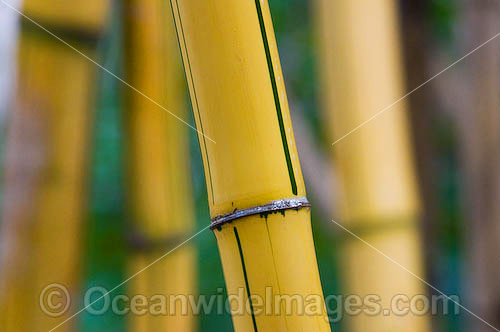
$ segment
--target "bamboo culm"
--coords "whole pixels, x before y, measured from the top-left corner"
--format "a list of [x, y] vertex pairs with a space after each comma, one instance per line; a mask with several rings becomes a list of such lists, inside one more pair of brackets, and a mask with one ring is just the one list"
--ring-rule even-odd
[[[80, 282], [82, 241], [84, 232], [84, 220], [88, 148], [94, 93], [96, 66], [25, 19], [21, 19], [18, 53], [17, 96], [8, 124], [6, 145], [5, 192], [0, 243], [3, 244], [0, 272], [0, 325], [4, 332], [41, 330], [48, 331], [69, 317], [75, 310], [75, 300], [71, 306], [63, 297], [58, 305], [68, 306], [67, 310], [54, 316], [49, 307], [51, 299], [40, 298], [52, 283], [63, 285], [70, 295], [77, 294]], [[93, 0], [62, 2], [54, 0], [26, 0], [23, 4], [23, 11], [27, 16], [57, 32], [59, 36], [93, 58], [96, 53], [96, 41], [102, 36], [109, 7], [109, 1]], [[69, 331], [74, 329], [74, 321], [59, 326], [59, 331]]]
[[[424, 276], [423, 272], [418, 221], [420, 210], [408, 132], [405, 101], [401, 101], [356, 131], [334, 144], [332, 152], [340, 179], [342, 198], [340, 212], [342, 225], [418, 276]], [[399, 42], [397, 32], [397, 2], [392, 0], [368, 2], [317, 0], [315, 11], [320, 49], [320, 59], [323, 96], [323, 106], [333, 142], [397, 100], [404, 94]], [[410, 298], [416, 295], [425, 295], [425, 284], [366, 244], [346, 232], [342, 247], [338, 254], [342, 263], [344, 293], [365, 296], [369, 294], [379, 295], [383, 308], [389, 308], [391, 300], [398, 294], [405, 294]], [[358, 332], [369, 330], [376, 332], [411, 330], [424, 332], [429, 330], [429, 316], [411, 313], [407, 315], [369, 315], [365, 313], [346, 318], [351, 331]]]
[[[127, 134], [128, 197], [134, 233], [129, 264], [130, 275], [136, 273], [189, 237], [193, 230], [194, 220], [189, 177], [190, 177], [188, 127], [141, 95], [132, 90], [127, 90], [126, 128]], [[165, 108], [183, 118], [187, 110], [185, 84], [172, 15], [168, 3], [160, 0], [143, 1], [129, 0], [125, 9], [126, 45], [125, 68], [128, 82], [133, 86], [153, 99], [159, 101]], [[170, 296], [194, 294], [196, 286], [196, 255], [193, 243], [186, 243], [136, 276], [129, 284], [128, 290], [131, 297], [141, 294], [150, 298], [156, 294]], [[150, 313], [130, 316], [130, 330], [134, 332], [149, 331], [194, 331], [196, 324], [191, 309], [185, 315], [178, 300], [175, 308], [167, 308], [169, 314], [157, 315]]]
[[[247, 298], [246, 309], [241, 313], [232, 313], [235, 331], [330, 331], [318, 271], [311, 231], [310, 214], [293, 134], [281, 68], [267, 1], [183, 1], [171, 0], [171, 7], [174, 18], [193, 108], [204, 166], [212, 225], [220, 252], [228, 294], [236, 294], [242, 290]], [[296, 295], [303, 299], [313, 295], [318, 300], [315, 313], [302, 314], [295, 308], [288, 312], [285, 303], [273, 303], [273, 312], [266, 314], [255, 298], [266, 299], [266, 290], [274, 295]]]

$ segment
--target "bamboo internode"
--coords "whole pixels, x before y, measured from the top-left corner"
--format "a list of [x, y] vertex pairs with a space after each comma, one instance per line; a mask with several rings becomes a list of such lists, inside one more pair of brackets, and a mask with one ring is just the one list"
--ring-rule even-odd
[[[127, 90], [127, 120], [128, 174], [130, 211], [135, 231], [147, 244], [142, 248], [133, 248], [129, 269], [131, 274], [136, 273], [188, 237], [193, 230], [194, 220], [189, 179], [189, 162], [188, 127], [141, 95], [132, 90]], [[175, 31], [169, 4], [160, 0], [145, 1], [129, 0], [126, 9], [126, 62], [127, 82], [178, 116], [184, 118], [187, 110], [185, 84]], [[187, 243], [153, 265], [130, 281], [129, 292], [131, 296], [140, 294], [150, 297], [156, 294], [169, 295], [194, 294], [196, 282], [195, 253], [193, 244]], [[185, 314], [178, 307], [175, 314], [161, 315], [131, 315], [131, 331], [193, 331], [195, 327], [193, 313]]]
[[[73, 306], [64, 314], [54, 316], [44, 311], [41, 303], [48, 299], [40, 299], [46, 286], [57, 282], [67, 288], [70, 296], [78, 294], [81, 265], [81, 253], [85, 200], [85, 186], [88, 144], [92, 113], [96, 67], [92, 63], [55, 39], [50, 39], [31, 28], [28, 23], [21, 28], [18, 55], [18, 91], [14, 109], [9, 119], [7, 145], [5, 197], [1, 231], [4, 258], [0, 270], [0, 325], [3, 331], [28, 331], [37, 330], [48, 331], [71, 315]], [[86, 41], [82, 42], [78, 35], [97, 35], [104, 27], [104, 19], [107, 15], [108, 1], [88, 1], [57, 2], [59, 6], [49, 7], [46, 1], [27, 0], [24, 5], [24, 13], [35, 21], [43, 21], [58, 27], [60, 31], [73, 31], [67, 34], [68, 41], [92, 57], [96, 49]], [[60, 326], [59, 331], [74, 330], [74, 321]], [[61, 293], [61, 305], [69, 304]]]
[[[235, 331], [329, 331], [310, 227], [310, 214], [293, 134], [281, 68], [267, 1], [182, 1], [172, 0], [171, 3], [196, 121], [202, 153], [209, 198], [210, 211], [222, 261], [228, 294], [237, 294], [239, 289], [244, 289], [248, 297], [247, 310], [241, 315], [232, 314]], [[320, 298], [319, 313], [310, 315], [293, 313], [264, 314], [260, 304], [252, 302], [252, 294], [266, 299], [265, 291], [269, 286], [275, 294], [296, 294], [305, 298], [309, 295], [316, 295]]]
[[[332, 146], [342, 184], [342, 199], [341, 217], [346, 227], [417, 275], [423, 277], [417, 221], [419, 210], [414, 171], [411, 158], [405, 102], [401, 101], [361, 128]], [[324, 108], [336, 140], [390, 105], [404, 95], [396, 17], [397, 1], [389, 0], [369, 2], [317, 0], [316, 14], [319, 24]], [[386, 308], [394, 295], [401, 294], [411, 296], [425, 293], [424, 285], [416, 278], [364, 243], [346, 233], [352, 240], [346, 242], [341, 252], [346, 293], [359, 295], [376, 294], [382, 297], [382, 303]], [[348, 319], [352, 331], [398, 331], [403, 330], [428, 331], [428, 316], [418, 316], [411, 313], [403, 316], [385, 315], [370, 316], [365, 314]]]

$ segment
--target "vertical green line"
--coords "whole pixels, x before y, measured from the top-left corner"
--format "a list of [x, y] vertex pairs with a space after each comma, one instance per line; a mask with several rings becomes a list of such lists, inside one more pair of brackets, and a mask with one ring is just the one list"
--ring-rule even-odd
[[244, 258], [241, 244], [239, 236], [236, 227], [233, 228], [238, 246], [241, 261], [244, 277], [245, 282], [247, 291], [249, 304], [251, 312], [252, 320], [255, 332], [258, 332], [253, 306], [251, 299], [251, 292], [249, 287], [249, 283]]
[[264, 22], [263, 17], [261, 6], [259, 0], [255, 0], [259, 21], [261, 33], [263, 41], [271, 82], [277, 114], [280, 129], [281, 137], [286, 159], [287, 166], [291, 184], [293, 194], [297, 196], [297, 187], [294, 173], [292, 164], [285, 130], [283, 120], [281, 108], [278, 91], [276, 83], [275, 75], [268, 42], [266, 30]]

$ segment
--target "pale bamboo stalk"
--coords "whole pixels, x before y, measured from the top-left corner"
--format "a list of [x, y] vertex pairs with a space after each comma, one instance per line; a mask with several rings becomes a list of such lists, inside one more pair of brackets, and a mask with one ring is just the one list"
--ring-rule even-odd
[[[190, 236], [193, 231], [194, 221], [192, 194], [190, 188], [190, 179], [188, 127], [177, 119], [133, 90], [128, 90], [127, 95], [128, 174], [130, 211], [135, 231], [145, 246], [133, 249], [129, 270], [132, 275]], [[126, 62], [127, 82], [181, 118], [185, 118], [187, 112], [185, 84], [182, 71], [182, 65], [171, 12], [168, 3], [160, 0], [128, 0], [126, 8]], [[193, 295], [196, 289], [196, 257], [194, 245], [188, 242], [131, 280], [129, 290], [131, 296], [142, 294], [149, 298], [156, 294], [175, 296], [180, 294]], [[150, 312], [141, 316], [130, 314], [131, 331], [194, 331], [196, 322], [191, 311], [183, 315], [178, 301], [175, 314], [166, 302], [166, 313], [156, 315]]]
[[[220, 251], [228, 293], [237, 295], [242, 290], [248, 299], [245, 310], [232, 314], [235, 331], [330, 331], [325, 308], [311, 233], [310, 214], [293, 134], [282, 73], [267, 1], [183, 1], [171, 0], [174, 16], [196, 121], [204, 165], [212, 224]], [[265, 292], [275, 295], [296, 295], [305, 301], [313, 297], [317, 302], [316, 311], [303, 314], [280, 301], [271, 302]], [[266, 313], [265, 305], [272, 305], [272, 311]], [[257, 296], [266, 303], [255, 300]]]
[[[401, 101], [373, 120], [332, 147], [341, 184], [341, 220], [347, 228], [415, 274], [423, 277], [418, 226], [419, 208], [406, 116], [406, 102]], [[330, 124], [332, 143], [404, 95], [396, 14], [398, 5], [394, 0], [372, 1], [367, 2], [318, 0], [316, 4], [316, 17], [318, 22], [322, 92], [325, 116]], [[380, 295], [383, 308], [389, 308], [391, 300], [397, 294], [412, 296], [426, 293], [423, 283], [376, 251], [346, 232], [346, 240], [340, 253], [346, 294], [366, 295], [371, 294]], [[428, 331], [429, 316], [382, 314], [371, 316], [364, 313], [348, 319], [350, 331], [397, 331], [401, 330]]]
[[[79, 288], [81, 251], [85, 202], [85, 181], [89, 132], [92, 112], [95, 66], [80, 55], [51, 37], [37, 27], [24, 21], [19, 42], [17, 100], [9, 119], [7, 143], [5, 197], [2, 222], [1, 240], [3, 253], [0, 270], [0, 323], [3, 331], [26, 331], [37, 330], [48, 331], [73, 314]], [[103, 27], [108, 1], [75, 1], [66, 4], [54, 1], [27, 0], [23, 10], [26, 15], [53, 28], [84, 52], [93, 55], [94, 43]], [[52, 317], [43, 312], [40, 303], [46, 304], [54, 299], [44, 298], [40, 301], [40, 295], [45, 287], [53, 282], [63, 285], [72, 297], [73, 305], [64, 314]], [[60, 331], [70, 331], [75, 327], [72, 321], [60, 327]], [[67, 303], [62, 297], [59, 302], [63, 307]]]

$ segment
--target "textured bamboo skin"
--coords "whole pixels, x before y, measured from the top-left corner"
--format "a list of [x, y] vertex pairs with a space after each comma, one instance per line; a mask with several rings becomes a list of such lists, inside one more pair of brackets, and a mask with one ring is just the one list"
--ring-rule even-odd
[[[71, 315], [73, 307], [65, 314], [56, 318], [50, 317], [41, 311], [39, 295], [48, 284], [57, 283], [64, 285], [74, 299], [78, 292], [85, 199], [85, 179], [87, 167], [88, 140], [92, 115], [95, 66], [86, 59], [58, 41], [52, 40], [35, 32], [21, 31], [18, 54], [18, 90], [16, 103], [9, 122], [7, 146], [5, 201], [2, 222], [2, 244], [4, 249], [0, 277], [0, 324], [2, 331], [28, 331], [37, 330], [48, 331]], [[59, 331], [68, 331], [74, 328], [73, 321], [60, 326]], [[85, 53], [92, 55], [92, 49], [83, 47]], [[27, 1], [26, 6], [34, 5], [35, 1]], [[36, 19], [29, 11], [27, 15]]]
[[[252, 304], [252, 309], [247, 308], [243, 315], [233, 308], [238, 313], [233, 315], [233, 323], [236, 331], [330, 331], [324, 304], [320, 303], [322, 313], [307, 313], [307, 308], [301, 307], [304, 313], [295, 308], [289, 309], [283, 301], [272, 301], [270, 306], [265, 288], [270, 288], [273, 295], [298, 295], [305, 301], [312, 300], [312, 296], [323, 299], [323, 297], [312, 237], [310, 221], [310, 212], [308, 208], [297, 210], [286, 210], [283, 215], [279, 213], [265, 216], [256, 215], [247, 217], [222, 226], [220, 230], [215, 231], [225, 276], [228, 294], [238, 294], [238, 290], [246, 287], [246, 281], [251, 294], [265, 300], [260, 306], [256, 299]], [[281, 306], [281, 311], [276, 312], [276, 306]]]
[[[172, 1], [171, 3], [196, 121], [197, 128], [216, 143], [199, 134], [209, 198], [210, 212], [212, 218], [239, 210], [264, 205], [276, 200], [305, 197], [305, 190], [297, 154], [279, 60], [267, 1]], [[288, 294], [309, 294], [323, 296], [321, 288], [310, 227], [310, 212], [308, 208], [302, 208], [297, 211], [291, 209], [265, 216], [253, 215], [234, 220], [214, 230], [220, 251], [228, 293], [237, 295], [238, 289], [244, 289], [246, 296], [263, 294], [266, 287], [272, 287], [273, 293]], [[274, 314], [257, 313], [258, 309], [246, 310], [240, 315], [232, 314], [235, 331], [330, 331], [322, 301], [320, 315]]]
[[276, 108], [256, 6], [253, 1], [233, 1], [211, 2], [177, 1], [173, 0], [173, 8], [197, 126], [205, 135], [216, 141], [216, 144], [201, 135], [200, 141], [205, 167], [211, 217], [231, 212], [236, 208], [241, 209], [265, 204], [273, 200], [306, 195], [293, 136], [285, 90], [267, 2], [262, 5], [263, 16], [282, 115], [284, 132], [297, 189], [295, 194], [292, 187], [278, 121]]
[[[417, 275], [423, 277], [418, 229], [416, 223], [419, 209], [405, 113], [406, 104], [402, 101], [333, 147], [342, 184], [343, 199], [341, 212], [342, 220], [346, 227]], [[332, 140], [338, 139], [404, 95], [398, 41], [396, 17], [397, 3], [391, 0], [368, 2], [317, 0], [316, 15], [319, 21], [324, 107], [331, 124], [331, 130], [335, 135]], [[362, 295], [375, 294], [382, 296], [382, 304], [387, 308], [392, 297], [397, 294], [425, 294], [425, 288], [420, 281], [360, 241], [352, 237], [347, 241], [341, 253], [344, 267], [345, 293]], [[384, 332], [405, 330], [428, 331], [428, 316], [381, 316], [359, 315], [348, 320], [352, 331], [379, 331]]]
[[[129, 175], [129, 201], [131, 205], [131, 216], [137, 231], [148, 240], [159, 241], [170, 239], [174, 240], [169, 247], [162, 247], [149, 251], [132, 253], [130, 265], [130, 274], [136, 273], [184, 239], [192, 232], [194, 220], [189, 179], [189, 168], [188, 127], [169, 114], [134, 91], [129, 90], [127, 101], [127, 135]], [[184, 118], [187, 109], [182, 67], [174, 26], [169, 4], [160, 0], [129, 0], [127, 4], [126, 32], [127, 44], [126, 68], [128, 82], [178, 116]], [[131, 280], [129, 291], [130, 295], [143, 294], [149, 298], [156, 294], [171, 295], [195, 293], [195, 250], [191, 244], [185, 244]], [[176, 315], [130, 315], [131, 331], [193, 331], [196, 325], [192, 313], [181, 315], [180, 307]]]

